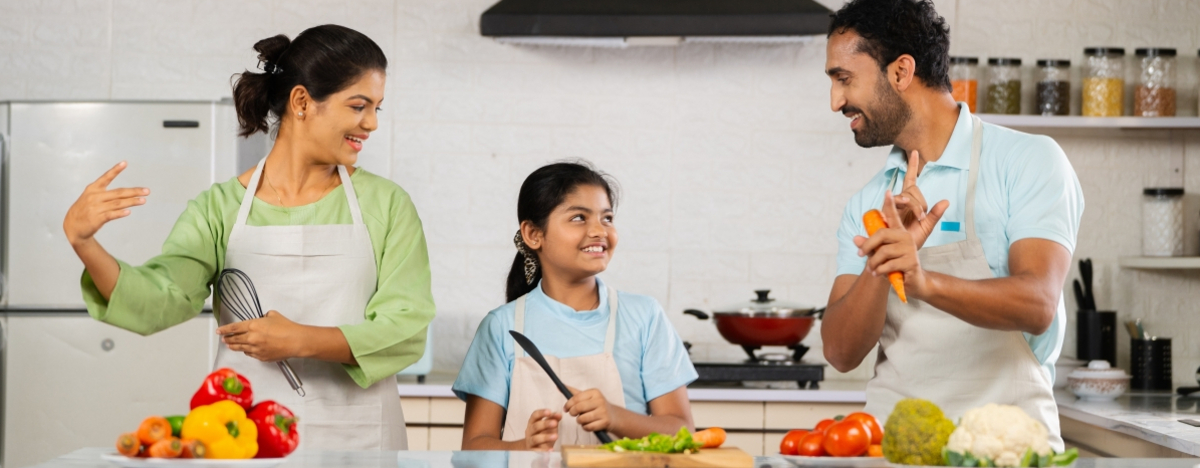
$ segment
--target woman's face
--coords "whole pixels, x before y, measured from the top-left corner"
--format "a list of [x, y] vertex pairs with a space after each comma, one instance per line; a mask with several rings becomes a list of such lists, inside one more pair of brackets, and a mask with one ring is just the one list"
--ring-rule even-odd
[[374, 70], [366, 73], [346, 88], [329, 96], [323, 101], [314, 103], [304, 115], [302, 125], [305, 129], [306, 147], [316, 149], [318, 161], [324, 163], [351, 166], [357, 162], [358, 154], [363, 148], [370, 133], [378, 128], [377, 114], [384, 98], [385, 72]]
[[530, 230], [526, 232], [526, 242], [537, 254], [543, 276], [560, 275], [569, 281], [579, 280], [599, 274], [605, 270], [617, 245], [618, 235], [613, 222], [614, 214], [608, 194], [602, 187], [590, 185], [576, 187], [548, 217], [544, 231]]

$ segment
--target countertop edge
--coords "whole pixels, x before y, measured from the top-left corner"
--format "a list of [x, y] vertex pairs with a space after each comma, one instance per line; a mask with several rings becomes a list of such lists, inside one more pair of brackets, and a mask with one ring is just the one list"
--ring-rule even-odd
[[[1094, 412], [1076, 405], [1088, 403], [1082, 402], [1069, 392], [1062, 389], [1055, 392], [1056, 404], [1060, 417], [1064, 417], [1097, 427], [1133, 437], [1174, 450], [1196, 456], [1200, 456], [1200, 441], [1188, 440], [1154, 428], [1140, 425], [1134, 422], [1126, 421], [1116, 418], [1128, 415], [1142, 418], [1149, 422], [1156, 417], [1165, 420], [1183, 418], [1191, 415], [1173, 413], [1169, 416], [1155, 412], [1134, 409], [1129, 407], [1129, 403], [1125, 400], [1128, 396], [1120, 397], [1116, 403], [1123, 405], [1117, 413], [1111, 415]], [[1162, 395], [1163, 398], [1177, 398], [1171, 395]]]

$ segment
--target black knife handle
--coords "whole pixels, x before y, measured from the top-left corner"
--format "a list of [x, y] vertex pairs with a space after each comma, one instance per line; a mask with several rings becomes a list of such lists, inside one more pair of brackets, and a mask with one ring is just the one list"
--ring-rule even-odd
[[[560, 391], [568, 400], [573, 397], [573, 394], [553, 371], [538, 348], [525, 336], [514, 330], [510, 330], [510, 335], [512, 335], [516, 343], [525, 350], [527, 354], [537, 362], [547, 374]], [[594, 431], [594, 433], [601, 442], [606, 444], [612, 442], [611, 437], [604, 431]]]

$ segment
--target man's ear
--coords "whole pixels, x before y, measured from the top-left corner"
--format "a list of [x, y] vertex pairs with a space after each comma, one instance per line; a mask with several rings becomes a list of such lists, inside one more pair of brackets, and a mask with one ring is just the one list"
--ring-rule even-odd
[[902, 54], [888, 66], [887, 73], [887, 77], [890, 85], [898, 92], [902, 92], [906, 90], [911, 86], [915, 76], [915, 60], [910, 54]]

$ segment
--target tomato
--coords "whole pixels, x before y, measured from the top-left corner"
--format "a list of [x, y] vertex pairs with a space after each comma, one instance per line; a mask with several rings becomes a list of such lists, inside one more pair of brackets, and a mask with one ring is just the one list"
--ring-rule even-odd
[[812, 432], [824, 432], [831, 426], [837, 422], [833, 419], [825, 419], [818, 422]]
[[871, 445], [880, 445], [883, 437], [883, 431], [876, 418], [868, 413], [860, 412], [856, 412], [845, 417], [844, 420], [854, 420], [862, 422], [871, 432]]
[[854, 457], [863, 455], [868, 451], [871, 439], [871, 432], [861, 421], [844, 420], [829, 427], [825, 435], [822, 446], [831, 456], [840, 457]]
[[784, 437], [780, 446], [780, 453], [784, 455], [798, 455], [800, 443], [804, 436], [810, 433], [810, 431], [804, 430], [790, 430]]
[[823, 433], [817, 432], [810, 432], [801, 439], [797, 454], [801, 456], [823, 456], [828, 455], [823, 447], [823, 442], [825, 437]]

